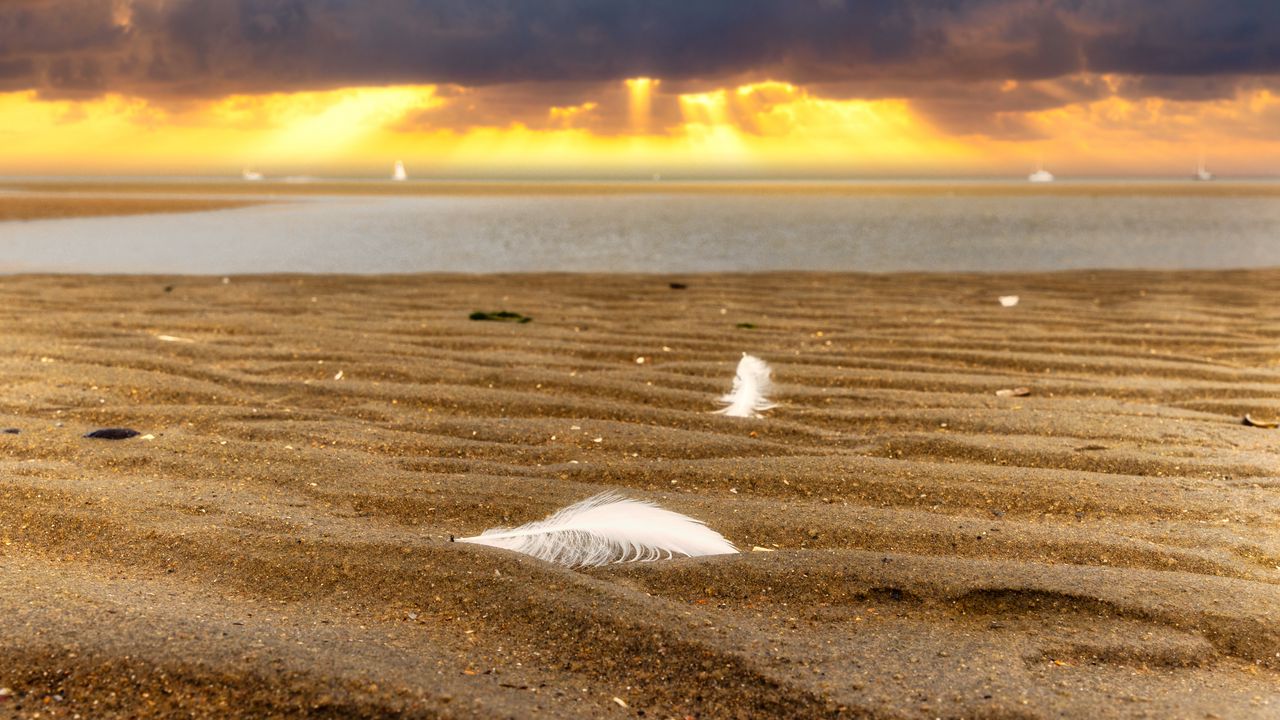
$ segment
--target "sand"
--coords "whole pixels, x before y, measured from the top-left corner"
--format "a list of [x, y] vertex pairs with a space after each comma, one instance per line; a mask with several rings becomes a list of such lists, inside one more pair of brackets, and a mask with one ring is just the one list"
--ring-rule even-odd
[[46, 194], [0, 196], [0, 221], [22, 221], [100, 216], [116, 216], [167, 213], [199, 212], [234, 208], [257, 204], [255, 201], [193, 198], [93, 196]]
[[[20, 432], [0, 435], [0, 642], [0, 716], [80, 717], [1037, 718], [1277, 718], [1280, 706], [1280, 431], [1243, 426], [1242, 416], [1280, 417], [1280, 271], [962, 276], [817, 274], [651, 276], [151, 277], [17, 276], [0, 281], [0, 425]], [[522, 523], [609, 488], [703, 519], [746, 552], [573, 572], [500, 550], [448, 541], [497, 525]], [[780, 405], [759, 421], [709, 415], [744, 350], [774, 364]], [[468, 321], [471, 311], [507, 309], [534, 317], [524, 325]], [[116, 442], [81, 438], [88, 430], [133, 427], [145, 436]], [[999, 398], [995, 391], [1021, 386], [1031, 395]], [[1002, 309], [996, 297], [1013, 293], [1021, 303]]]
[[282, 198], [305, 196], [502, 196], [652, 195], [656, 194], [877, 197], [884, 196], [1019, 197], [1032, 196], [1061, 197], [1280, 197], [1280, 183], [1269, 180], [1221, 180], [1212, 182], [1170, 181], [1116, 181], [1074, 180], [1052, 183], [1030, 183], [1017, 180], [924, 180], [848, 182], [838, 181], [690, 181], [686, 180], [646, 181], [494, 181], [416, 180], [407, 182], [330, 180], [320, 179], [306, 182], [269, 181], [257, 182], [221, 181], [29, 181], [0, 184], [2, 190], [52, 195], [128, 196], [143, 195], [154, 198], [172, 194], [196, 199], [220, 196]]

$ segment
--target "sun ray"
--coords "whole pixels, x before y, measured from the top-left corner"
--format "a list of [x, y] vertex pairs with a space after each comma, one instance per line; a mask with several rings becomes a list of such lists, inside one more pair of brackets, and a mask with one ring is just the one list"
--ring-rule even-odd
[[[1113, 92], [1102, 99], [1064, 103], [1046, 109], [993, 114], [993, 126], [1005, 123], [1021, 128], [1023, 135], [948, 130], [906, 98], [829, 98], [792, 83], [765, 80], [696, 92], [661, 94], [657, 78], [633, 78], [624, 82], [625, 93], [606, 93], [571, 104], [548, 103], [523, 119], [489, 124], [468, 124], [470, 117], [504, 117], [476, 104], [495, 103], [498, 109], [514, 106], [501, 92], [442, 89], [431, 85], [341, 88], [327, 91], [228, 96], [206, 101], [155, 101], [113, 93], [86, 100], [49, 99], [32, 92], [0, 94], [1, 173], [236, 173], [248, 165], [275, 174], [384, 175], [393, 160], [404, 159], [421, 175], [533, 173], [649, 175], [653, 173], [835, 174], [839, 175], [993, 173], [1020, 173], [1039, 155], [1065, 173], [1182, 172], [1203, 146], [1217, 168], [1268, 173], [1267, 158], [1280, 147], [1280, 97], [1265, 89], [1214, 100], [1127, 99], [1118, 93], [1125, 83], [1113, 77], [1096, 81]], [[445, 122], [412, 123], [405, 119], [452, 109]], [[1020, 92], [1021, 85], [1005, 83], [1000, 92]], [[660, 101], [662, 123], [655, 122]]]

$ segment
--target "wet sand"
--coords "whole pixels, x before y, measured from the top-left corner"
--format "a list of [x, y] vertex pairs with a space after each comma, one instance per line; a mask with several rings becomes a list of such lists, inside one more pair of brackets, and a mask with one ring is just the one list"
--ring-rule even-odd
[[[0, 426], [21, 432], [0, 435], [0, 629], [0, 716], [83, 717], [1276, 718], [1280, 703], [1280, 431], [1242, 426], [1241, 416], [1280, 417], [1280, 271], [1007, 275], [843, 275], [251, 277], [246, 278], [9, 276], [0, 285]], [[487, 547], [448, 542], [496, 525], [522, 523], [608, 488], [702, 519], [747, 552], [574, 572]], [[780, 405], [759, 421], [709, 415], [745, 350], [774, 364]], [[534, 317], [527, 325], [468, 321], [471, 311], [507, 309]], [[85, 431], [123, 425], [150, 436], [115, 442], [81, 438]], [[1001, 308], [997, 295], [1020, 294], [1017, 307]], [[1022, 386], [1030, 396], [998, 397], [997, 390]]]
[[0, 221], [21, 221], [83, 217], [140, 215], [147, 214], [197, 212], [236, 208], [258, 204], [254, 201], [192, 198], [181, 199], [175, 198], [85, 197], [77, 195], [36, 195], [0, 196]]

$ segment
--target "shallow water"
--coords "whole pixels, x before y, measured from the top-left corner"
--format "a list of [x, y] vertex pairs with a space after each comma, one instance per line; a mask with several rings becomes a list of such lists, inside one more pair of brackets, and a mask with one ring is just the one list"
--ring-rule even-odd
[[1280, 201], [1265, 197], [1055, 196], [952, 197], [939, 195], [840, 196], [791, 194], [776, 196], [728, 194], [292, 198], [269, 205], [206, 213], [39, 221], [0, 224], [0, 272], [199, 273], [316, 272], [373, 273], [448, 271], [630, 271], [637, 272], [807, 270], [888, 271], [999, 271], [1092, 268], [1220, 268], [1280, 266]]

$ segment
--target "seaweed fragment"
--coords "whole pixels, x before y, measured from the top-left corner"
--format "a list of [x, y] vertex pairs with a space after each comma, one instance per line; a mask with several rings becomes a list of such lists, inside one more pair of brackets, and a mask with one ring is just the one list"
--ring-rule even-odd
[[521, 324], [531, 322], [533, 318], [517, 313], [504, 310], [495, 312], [475, 311], [469, 316], [470, 320], [477, 321], [512, 322]]
[[103, 428], [87, 433], [82, 437], [95, 439], [116, 440], [121, 440], [135, 437], [141, 434], [140, 432], [129, 428]]

